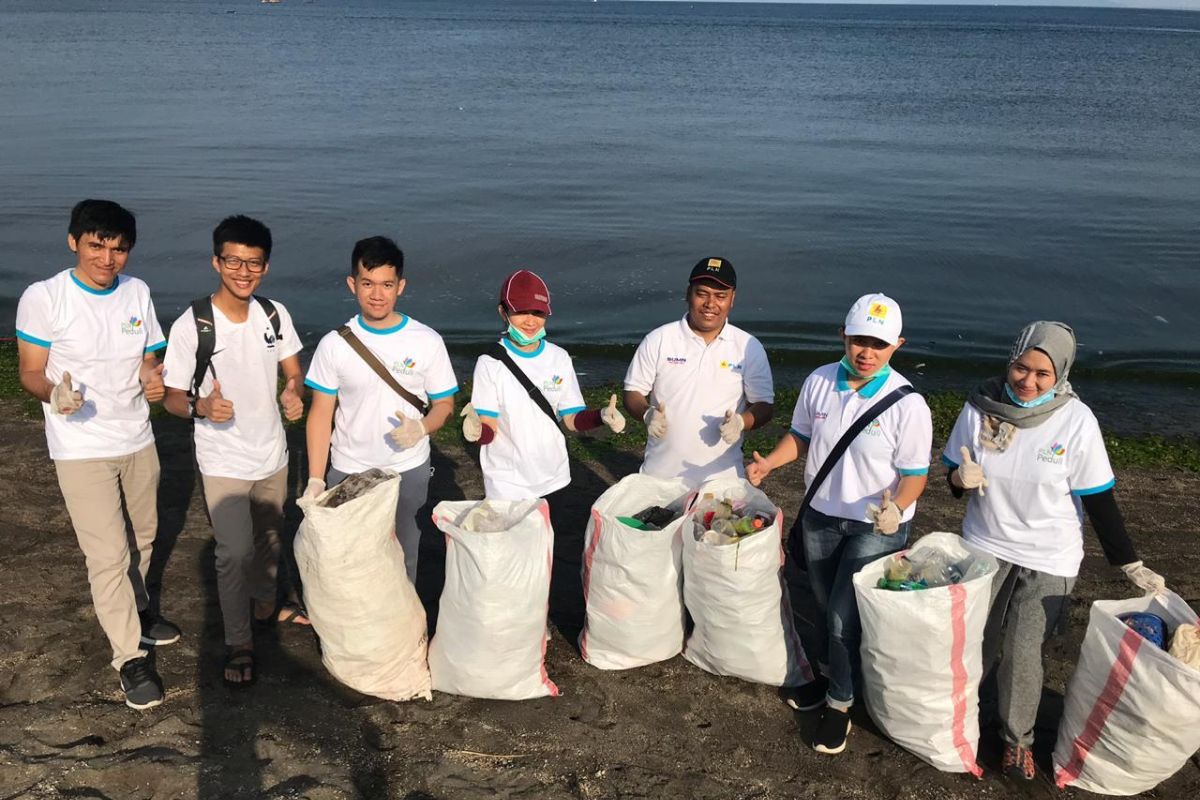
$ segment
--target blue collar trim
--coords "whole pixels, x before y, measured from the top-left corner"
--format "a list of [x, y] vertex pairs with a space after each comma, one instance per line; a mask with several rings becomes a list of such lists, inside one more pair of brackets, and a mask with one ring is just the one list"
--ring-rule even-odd
[[505, 336], [501, 341], [506, 348], [514, 355], [524, 358], [533, 358], [541, 354], [545, 348], [545, 339], [539, 341], [537, 348], [530, 352], [526, 352], [519, 349]]
[[[883, 371], [857, 390], [858, 395], [871, 400], [879, 392], [889, 377], [890, 371]], [[836, 392], [853, 391], [853, 388], [849, 385], [848, 380], [851, 376], [845, 366], [839, 362], [836, 379]]]
[[69, 274], [73, 282], [80, 288], [86, 292], [95, 295], [105, 295], [112, 294], [117, 288], [120, 282], [120, 274], [115, 276], [112, 284], [107, 289], [96, 289], [87, 285], [76, 276], [74, 268]]
[[368, 332], [373, 334], [382, 335], [390, 334], [398, 331], [405, 327], [409, 319], [406, 315], [401, 314], [401, 321], [396, 325], [386, 328], [379, 328], [373, 327], [367, 324], [360, 313], [357, 318], [359, 325]]

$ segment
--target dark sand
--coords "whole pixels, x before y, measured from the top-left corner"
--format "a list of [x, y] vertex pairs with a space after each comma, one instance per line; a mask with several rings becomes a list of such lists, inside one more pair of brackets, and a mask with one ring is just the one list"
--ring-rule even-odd
[[[186, 632], [181, 642], [159, 650], [157, 663], [169, 690], [164, 705], [143, 714], [124, 707], [103, 635], [92, 612], [85, 571], [46, 451], [41, 427], [11, 403], [0, 404], [0, 523], [4, 544], [0, 562], [0, 797], [160, 798], [342, 797], [435, 798], [951, 798], [1048, 797], [1060, 795], [1046, 779], [1020, 787], [998, 777], [995, 735], [982, 742], [983, 780], [938, 772], [881, 737], [860, 708], [846, 753], [833, 757], [817, 754], [806, 744], [818, 717], [789, 711], [773, 688], [709, 675], [680, 659], [624, 673], [603, 673], [582, 661], [573, 645], [582, 619], [578, 570], [584, 519], [592, 501], [617, 477], [637, 468], [637, 457], [618, 454], [602, 463], [574, 465], [578, 528], [558, 538], [548, 669], [563, 696], [519, 703], [488, 701], [436, 694], [432, 702], [390, 703], [343, 689], [324, 672], [311, 631], [292, 624], [259, 637], [259, 684], [248, 691], [230, 692], [221, 683], [222, 643], [209, 529], [192, 472], [187, 424], [170, 419], [156, 423], [163, 462], [160, 546], [174, 542], [162, 581], [162, 610]], [[1122, 471], [1119, 495], [1141, 554], [1193, 606], [1200, 596], [1193, 518], [1200, 477], [1176, 472]], [[1066, 634], [1051, 644], [1038, 747], [1043, 769], [1047, 768], [1063, 692], [1085, 629], [1090, 600], [1130, 594], [1122, 575], [1105, 564], [1091, 538]], [[483, 493], [478, 467], [462, 447], [441, 447], [435, 454], [434, 499], [477, 498]], [[962, 512], [937, 472], [917, 517], [917, 531], [956, 530]], [[422, 544], [419, 590], [433, 620], [441, 580], [442, 538], [430, 526]], [[1149, 797], [1191, 797], [1200, 792], [1200, 770], [1194, 760]], [[798, 505], [798, 468], [793, 466], [768, 480], [767, 492], [792, 514]], [[291, 429], [294, 453], [301, 451], [301, 430]]]

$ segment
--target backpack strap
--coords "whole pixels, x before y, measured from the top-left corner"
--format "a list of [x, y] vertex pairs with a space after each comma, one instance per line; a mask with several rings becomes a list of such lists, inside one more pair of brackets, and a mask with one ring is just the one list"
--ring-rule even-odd
[[496, 343], [490, 354], [506, 366], [525, 390], [529, 397], [543, 413], [547, 415], [561, 434], [566, 438], [566, 431], [562, 422], [541, 390], [537, 388], [512, 357], [507, 348], [501, 343]]
[[277, 342], [282, 340], [281, 325], [281, 320], [276, 307], [270, 300], [261, 296], [255, 295], [253, 296], [267, 316], [272, 326], [275, 337]]
[[200, 388], [204, 379], [205, 373], [209, 370], [215, 350], [215, 324], [211, 296], [204, 296], [193, 301], [190, 305], [193, 314], [197, 335], [197, 346], [194, 372], [189, 393], [190, 397], [194, 399], [199, 397]]
[[355, 352], [392, 390], [412, 406], [418, 410], [422, 417], [428, 414], [430, 406], [402, 386], [391, 373], [355, 334], [348, 325], [342, 325], [337, 332]]
[[788, 553], [798, 567], [804, 569], [806, 565], [802, 543], [802, 520], [813, 498], [853, 441], [868, 424], [904, 397], [917, 391], [910, 385], [906, 385], [897, 388], [860, 414], [848, 427], [817, 471], [812, 482], [808, 487], [799, 511], [788, 535]]

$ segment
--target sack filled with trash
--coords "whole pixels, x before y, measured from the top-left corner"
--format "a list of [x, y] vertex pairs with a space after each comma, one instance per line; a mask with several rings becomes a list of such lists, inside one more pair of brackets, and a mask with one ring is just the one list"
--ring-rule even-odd
[[936, 532], [923, 536], [908, 551], [879, 558], [859, 571], [853, 579], [862, 627], [861, 652], [864, 697], [870, 717], [890, 739], [940, 770], [982, 775], [977, 762], [978, 738], [978, 687], [982, 677], [982, 643], [989, 609], [991, 582], [998, 567], [995, 558], [963, 541], [957, 534]]
[[397, 701], [421, 697], [431, 700], [431, 681], [427, 664], [426, 615], [415, 590], [407, 576], [403, 550], [393, 531], [400, 478], [395, 473], [372, 470], [349, 478], [315, 498], [300, 498], [297, 503], [304, 515], [293, 546], [301, 577], [307, 613], [320, 640], [322, 661], [330, 673], [341, 682], [362, 693]]
[[439, 691], [481, 698], [516, 700], [558, 695], [558, 689], [546, 674], [544, 663], [553, 544], [548, 505], [544, 499], [524, 501], [445, 501], [434, 506], [433, 522], [446, 536], [445, 582], [439, 602], [437, 629], [428, 649], [433, 688]]
[[[813, 673], [795, 629], [789, 597], [783, 578], [782, 513], [763, 492], [740, 478], [718, 479], [700, 486], [682, 532], [685, 605], [695, 624], [684, 648], [684, 658], [706, 671], [771, 685], [794, 687], [813, 681]], [[711, 528], [715, 521], [736, 517], [740, 519], [769, 518], [770, 524], [734, 537]]]
[[661, 661], [679, 654], [684, 646], [684, 610], [682, 594], [682, 544], [680, 533], [690, 495], [689, 486], [681, 479], [666, 479], [638, 473], [627, 476], [604, 492], [593, 506], [585, 535], [582, 574], [586, 611], [585, 624], [578, 641], [583, 659], [602, 669], [627, 669]]
[[1191, 607], [1175, 593], [1167, 590], [1159, 594], [1124, 600], [1102, 600], [1092, 603], [1087, 629], [1074, 674], [1068, 684], [1063, 713], [1053, 757], [1058, 788], [1069, 786], [1100, 794], [1131, 795], [1150, 790], [1182, 768], [1200, 747], [1200, 671], [1159, 644], [1182, 637], [1176, 648], [1184, 655], [1198, 619]]

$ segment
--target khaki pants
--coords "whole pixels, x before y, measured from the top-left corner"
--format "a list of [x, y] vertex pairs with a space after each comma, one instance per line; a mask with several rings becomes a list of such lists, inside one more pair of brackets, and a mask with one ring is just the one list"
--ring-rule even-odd
[[277, 573], [280, 551], [280, 533], [283, 522], [283, 505], [287, 491], [287, 466], [268, 477], [257, 481], [202, 475], [204, 495], [216, 543], [216, 566], [219, 602], [223, 618], [225, 643], [230, 646], [252, 643], [251, 614], [251, 599], [275, 607]]
[[113, 650], [112, 666], [118, 670], [127, 660], [147, 655], [140, 642], [141, 631], [137, 598], [130, 574], [131, 555], [125, 515], [129, 518], [137, 555], [137, 571], [142, 582], [137, 591], [144, 593], [144, 583], [157, 530], [157, 492], [160, 470], [156, 447], [152, 444], [135, 453], [111, 459], [57, 460], [55, 465], [60, 487], [81, 549], [84, 553], [95, 612]]

